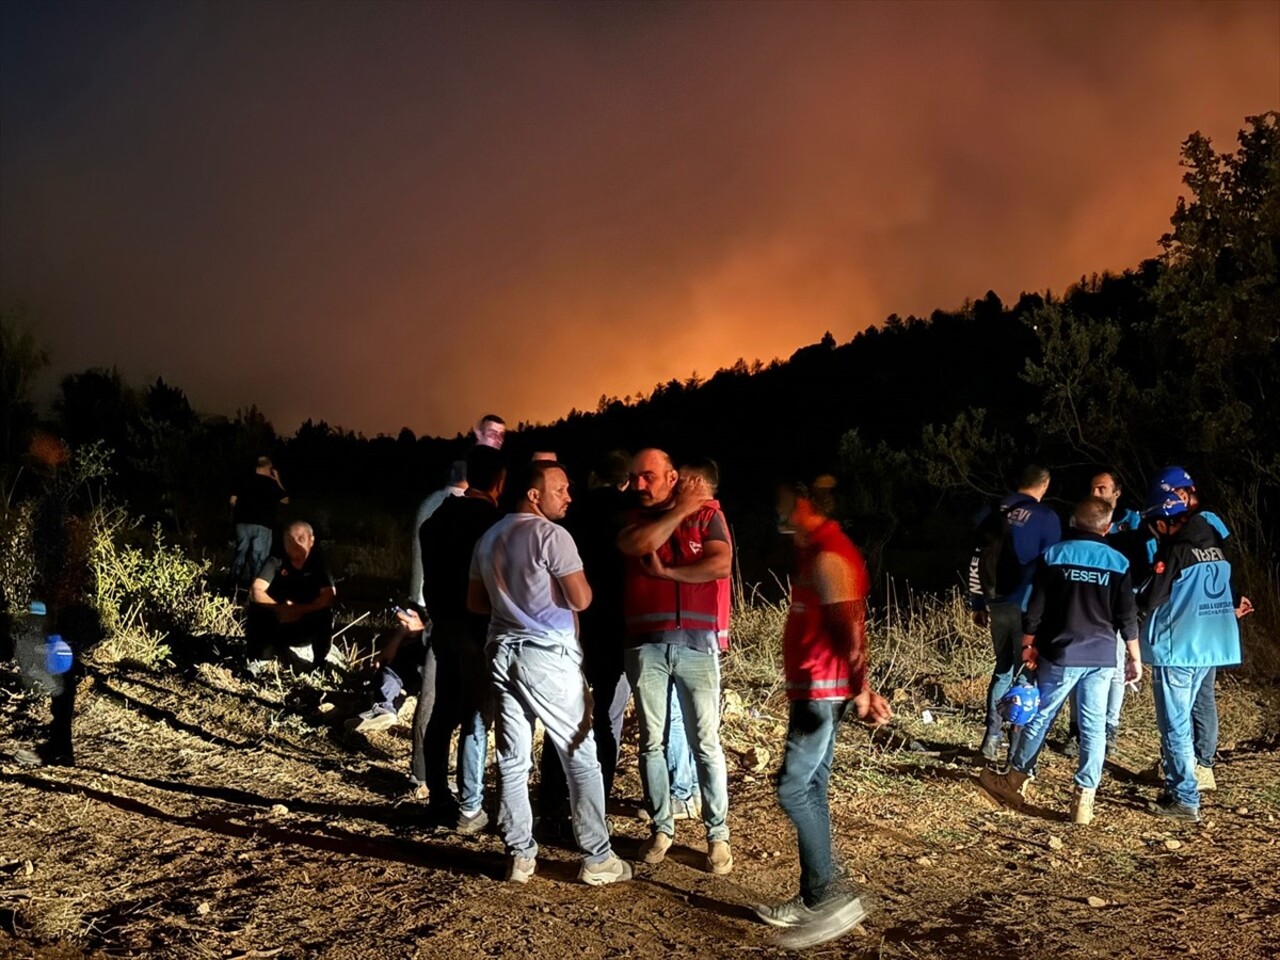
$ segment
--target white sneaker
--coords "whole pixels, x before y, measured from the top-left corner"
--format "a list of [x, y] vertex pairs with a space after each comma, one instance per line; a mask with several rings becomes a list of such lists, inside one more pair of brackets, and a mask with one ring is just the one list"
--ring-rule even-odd
[[612, 853], [608, 859], [596, 864], [588, 864], [584, 862], [579, 874], [579, 879], [589, 885], [603, 885], [630, 880], [634, 874], [631, 865]]
[[700, 820], [702, 813], [701, 799], [696, 795], [687, 799], [671, 801], [673, 820]]
[[506, 877], [507, 881], [522, 884], [526, 884], [536, 871], [536, 860], [532, 858], [527, 858], [516, 856], [511, 858]]

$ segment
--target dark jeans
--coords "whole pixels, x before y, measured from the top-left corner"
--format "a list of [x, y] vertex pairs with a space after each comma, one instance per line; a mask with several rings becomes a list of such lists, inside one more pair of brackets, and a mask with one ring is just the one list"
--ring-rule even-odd
[[[248, 609], [246, 624], [246, 638], [249, 660], [263, 659], [270, 649], [283, 661], [296, 668], [314, 670], [322, 668], [332, 646], [333, 613], [331, 609], [315, 611], [304, 615], [297, 621], [283, 623], [277, 620], [274, 606], [251, 604]], [[310, 647], [311, 661], [305, 660], [296, 651]]]
[[986, 740], [990, 741], [999, 737], [1002, 721], [998, 713], [998, 702], [1011, 688], [1015, 672], [1020, 660], [1022, 629], [1022, 612], [1019, 604], [1005, 603], [994, 603], [989, 606], [990, 623], [995, 659], [987, 696]]
[[424, 738], [424, 780], [433, 804], [453, 805], [448, 784], [449, 747], [454, 730], [461, 728], [458, 747], [457, 779], [459, 800], [470, 810], [479, 808], [487, 746], [487, 732], [492, 722], [491, 698], [489, 694], [488, 667], [483, 648], [467, 624], [436, 623], [433, 628], [431, 643], [435, 656], [435, 697]]
[[853, 701], [818, 701], [799, 700], [791, 702], [786, 744], [777, 790], [780, 803], [796, 829], [800, 861], [800, 893], [804, 903], [811, 907], [823, 900], [827, 895], [837, 872], [833, 856], [828, 795], [829, 776], [840, 722]]
[[[588, 665], [587, 682], [592, 691], [593, 707], [592, 726], [603, 779], [605, 800], [611, 796], [618, 762], [624, 713], [631, 691], [620, 658], [602, 665]], [[544, 737], [540, 766], [539, 809], [543, 817], [552, 816], [568, 808], [569, 798], [568, 786], [558, 753], [549, 738]]]
[[1193, 744], [1196, 761], [1199, 766], [1213, 767], [1216, 759], [1219, 735], [1219, 722], [1216, 704], [1216, 667], [1210, 667], [1206, 674], [1192, 706], [1191, 715], [1193, 734]]
[[374, 676], [370, 684], [371, 708], [377, 712], [395, 712], [395, 702], [405, 688], [407, 681], [411, 683], [422, 668], [425, 649], [421, 632], [413, 632], [402, 626], [398, 626], [377, 641], [383, 647], [399, 638], [395, 655], [390, 662], [384, 663]]

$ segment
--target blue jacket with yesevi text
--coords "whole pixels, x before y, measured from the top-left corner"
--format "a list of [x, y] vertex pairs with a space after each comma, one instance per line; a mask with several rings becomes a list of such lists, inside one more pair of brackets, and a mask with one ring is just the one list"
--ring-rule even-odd
[[1154, 666], [1199, 667], [1236, 665], [1241, 662], [1240, 634], [1233, 603], [1232, 568], [1224, 553], [1222, 539], [1203, 514], [1193, 514], [1183, 527], [1160, 544], [1154, 573], [1138, 597], [1139, 609], [1146, 614], [1140, 637], [1143, 660]]
[[1106, 544], [1102, 536], [1083, 530], [1072, 529], [1065, 540], [1047, 548], [1037, 561], [1030, 598], [1023, 619], [1023, 633], [1034, 636], [1040, 658], [1063, 667], [1117, 667], [1116, 635], [1127, 641], [1138, 636], [1137, 614], [1127, 558]]

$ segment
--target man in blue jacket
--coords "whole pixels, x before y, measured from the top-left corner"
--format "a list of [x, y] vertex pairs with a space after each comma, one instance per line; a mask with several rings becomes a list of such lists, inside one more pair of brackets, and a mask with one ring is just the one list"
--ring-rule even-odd
[[1015, 491], [1005, 496], [979, 523], [979, 538], [969, 566], [969, 603], [976, 624], [991, 629], [996, 662], [988, 688], [986, 730], [981, 747], [982, 758], [992, 762], [998, 760], [1002, 722], [997, 709], [1000, 698], [1010, 689], [1019, 656], [1023, 610], [1030, 592], [1036, 560], [1044, 550], [1062, 539], [1062, 525], [1056, 513], [1041, 502], [1050, 484], [1050, 470], [1034, 464], [1023, 468]]
[[1157, 815], [1190, 822], [1199, 822], [1200, 791], [1197, 783], [1192, 714], [1198, 695], [1216, 667], [1241, 663], [1241, 649], [1231, 570], [1218, 534], [1204, 514], [1191, 510], [1179, 495], [1154, 490], [1157, 498], [1144, 513], [1159, 542], [1152, 577], [1138, 595], [1139, 608], [1146, 614], [1141, 633], [1142, 655], [1152, 666], [1153, 691], [1164, 766], [1165, 791], [1150, 808]]
[[[1219, 725], [1216, 701], [1216, 668], [1211, 668], [1201, 686], [1192, 708], [1193, 743], [1196, 759], [1196, 777], [1200, 791], [1207, 792], [1217, 790], [1215, 767], [1219, 735]], [[1187, 507], [1189, 511], [1199, 513], [1217, 535], [1227, 560], [1235, 567], [1234, 549], [1236, 544], [1227, 525], [1216, 513], [1202, 508], [1193, 478], [1182, 466], [1165, 467], [1155, 478], [1149, 500], [1160, 501], [1168, 494], [1176, 495]], [[1233, 582], [1233, 603], [1237, 620], [1252, 612], [1253, 607], [1249, 599], [1235, 591]], [[1153, 560], [1155, 555], [1155, 542], [1154, 537], [1149, 550]]]
[[1138, 680], [1141, 670], [1136, 609], [1128, 561], [1104, 542], [1113, 507], [1101, 498], [1088, 497], [1073, 512], [1074, 527], [1066, 540], [1049, 547], [1036, 562], [1031, 595], [1022, 622], [1022, 660], [1037, 673], [1041, 704], [1011, 752], [1008, 772], [1000, 774], [988, 766], [981, 773], [979, 783], [994, 798], [1016, 808], [1022, 806], [1027, 785], [1033, 777], [1036, 757], [1057, 714], [1073, 690], [1078, 698], [1080, 718], [1080, 747], [1071, 812], [1073, 823], [1090, 824], [1105, 755], [1107, 698], [1116, 667], [1116, 633], [1126, 640], [1124, 675], [1130, 681]]

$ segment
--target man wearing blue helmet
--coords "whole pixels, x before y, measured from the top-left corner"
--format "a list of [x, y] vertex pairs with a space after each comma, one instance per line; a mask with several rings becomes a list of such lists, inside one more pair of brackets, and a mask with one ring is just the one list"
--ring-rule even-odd
[[978, 782], [991, 797], [1016, 809], [1022, 806], [1037, 756], [1056, 715], [1074, 690], [1079, 701], [1080, 747], [1071, 812], [1073, 823], [1087, 825], [1093, 818], [1094, 797], [1101, 778], [1106, 744], [1107, 696], [1116, 670], [1116, 635], [1123, 637], [1126, 648], [1124, 677], [1135, 682], [1141, 674], [1136, 608], [1127, 559], [1105, 543], [1105, 534], [1112, 520], [1112, 504], [1091, 496], [1077, 504], [1068, 538], [1046, 549], [1036, 563], [1030, 598], [1022, 620], [1022, 660], [1037, 673], [1041, 702], [1011, 751], [1008, 772], [998, 773], [989, 767], [983, 768]]
[[1139, 609], [1146, 614], [1141, 633], [1142, 656], [1151, 666], [1157, 724], [1161, 735], [1165, 790], [1150, 809], [1159, 816], [1191, 822], [1199, 822], [1200, 789], [1197, 782], [1192, 713], [1198, 696], [1216, 667], [1241, 663], [1241, 652], [1231, 565], [1226, 557], [1219, 534], [1202, 513], [1195, 511], [1176, 493], [1156, 489], [1144, 515], [1159, 544], [1152, 576], [1138, 594]]
[[[1219, 735], [1219, 725], [1216, 701], [1216, 667], [1208, 673], [1192, 708], [1193, 743], [1196, 757], [1196, 778], [1201, 791], [1216, 791], [1215, 765]], [[1217, 535], [1228, 560], [1235, 568], [1234, 545], [1229, 528], [1216, 513], [1202, 509], [1193, 479], [1183, 467], [1174, 465], [1164, 468], [1155, 479], [1148, 499], [1152, 504], [1169, 494], [1179, 497], [1189, 511], [1200, 514]], [[1233, 599], [1237, 620], [1253, 611], [1249, 598], [1233, 592]], [[1157, 542], [1153, 537], [1149, 545], [1149, 555], [1154, 563]]]

